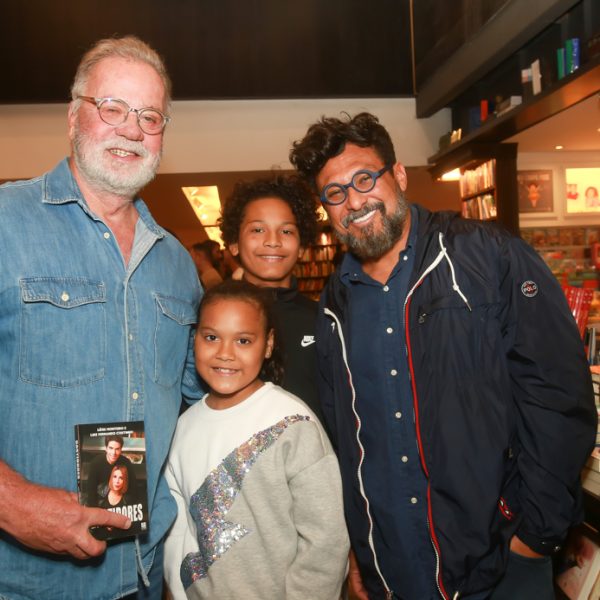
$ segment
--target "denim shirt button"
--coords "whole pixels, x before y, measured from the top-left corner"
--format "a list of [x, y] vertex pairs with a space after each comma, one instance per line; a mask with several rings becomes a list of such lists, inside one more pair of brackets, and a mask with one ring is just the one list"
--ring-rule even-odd
[[61, 296], [61, 300], [64, 302], [66, 302], [68, 301], [70, 297], [68, 293], [67, 292], [63, 292]]
[[108, 240], [110, 238], [110, 234], [109, 232], [105, 232], [103, 235], [104, 238]]
[[132, 394], [132, 398], [133, 400], [137, 400], [139, 398], [139, 394], [137, 392], [133, 392]]

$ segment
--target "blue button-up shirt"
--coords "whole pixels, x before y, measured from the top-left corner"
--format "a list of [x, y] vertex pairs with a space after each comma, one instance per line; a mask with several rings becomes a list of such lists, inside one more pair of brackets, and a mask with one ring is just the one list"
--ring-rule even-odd
[[421, 600], [439, 597], [435, 580], [435, 560], [427, 524], [427, 482], [421, 466], [417, 446], [411, 383], [406, 351], [403, 309], [414, 261], [418, 214], [411, 208], [412, 221], [407, 245], [385, 284], [379, 283], [364, 273], [360, 264], [350, 253], [345, 256], [341, 269], [341, 278], [351, 294], [349, 320], [349, 362], [356, 391], [356, 407], [362, 423], [360, 437], [364, 447], [363, 479], [374, 522], [373, 540], [380, 567], [388, 585], [399, 598]]
[[44, 177], [0, 186], [0, 458], [31, 481], [47, 486], [76, 491], [74, 424], [144, 419], [146, 436], [146, 462], [150, 516], [150, 533], [141, 538], [109, 546], [103, 559], [81, 562], [34, 554], [10, 542], [8, 536], [0, 532], [0, 598], [23, 599], [111, 599], [136, 590], [139, 564], [145, 573], [151, 567], [155, 548], [174, 519], [176, 508], [161, 473], [175, 427], [182, 396], [197, 398], [201, 395], [193, 363], [192, 340], [201, 290], [192, 259], [180, 244], [156, 224], [142, 200], [134, 201], [139, 214], [131, 257], [127, 266], [111, 230], [89, 211], [65, 160]]

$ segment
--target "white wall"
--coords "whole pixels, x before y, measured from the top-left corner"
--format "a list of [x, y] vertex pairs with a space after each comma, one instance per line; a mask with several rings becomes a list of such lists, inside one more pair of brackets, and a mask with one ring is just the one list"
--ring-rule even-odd
[[[171, 114], [173, 118], [166, 132], [164, 158], [159, 172], [169, 173], [269, 170], [274, 167], [289, 168], [288, 155], [292, 142], [302, 137], [308, 126], [322, 116], [339, 116], [342, 111], [352, 114], [365, 110], [377, 115], [392, 136], [398, 159], [407, 166], [427, 165], [427, 157], [436, 153], [439, 137], [451, 129], [450, 111], [446, 108], [430, 118], [419, 120], [415, 118], [415, 100], [408, 98], [382, 99], [263, 100], [257, 101], [174, 101]], [[0, 179], [32, 177], [50, 169], [69, 152], [66, 120], [67, 104], [48, 104], [44, 105], [0, 105]]]
[[565, 168], [600, 167], [600, 154], [596, 151], [587, 151], [567, 152], [557, 151], [555, 152], [533, 153], [518, 153], [517, 162], [517, 170], [551, 169], [553, 177], [553, 194], [554, 212], [546, 214], [542, 213], [537, 214], [525, 213], [520, 213], [520, 227], [543, 227], [589, 225], [600, 224], [600, 211], [577, 214], [568, 214], [566, 208], [566, 183]]

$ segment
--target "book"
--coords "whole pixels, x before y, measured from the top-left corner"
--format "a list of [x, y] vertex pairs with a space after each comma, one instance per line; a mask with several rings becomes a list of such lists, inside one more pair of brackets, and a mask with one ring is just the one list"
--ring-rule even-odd
[[537, 59], [531, 63], [532, 83], [532, 91], [534, 95], [536, 95], [541, 92], [542, 88], [541, 78], [542, 80], [540, 60]]
[[566, 52], [564, 47], [561, 47], [556, 50], [557, 60], [557, 74], [559, 80], [565, 77], [566, 71]]
[[123, 538], [147, 533], [149, 525], [146, 475], [144, 421], [79, 424], [75, 426], [75, 449], [77, 486], [80, 503], [86, 506], [102, 508], [128, 516], [133, 524], [127, 530], [99, 526], [90, 528], [90, 532], [98, 539], [107, 540]]
[[571, 38], [566, 40], [565, 47], [565, 68], [566, 74], [572, 73], [579, 68], [580, 59], [579, 56], [579, 38]]
[[570, 600], [588, 600], [598, 596], [591, 596], [592, 589], [594, 588], [600, 573], [600, 548], [589, 532], [584, 528], [577, 528], [571, 533], [566, 544], [564, 556], [562, 564], [558, 565], [556, 580], [557, 585]]
[[511, 110], [522, 103], [522, 95], [513, 95], [504, 99], [497, 103], [496, 108], [496, 115], [499, 116]]
[[586, 462], [586, 466], [589, 470], [594, 471], [597, 473], [600, 473], [600, 447], [595, 447]]
[[582, 470], [581, 476], [581, 480], [583, 489], [596, 496], [600, 498], [600, 473], [594, 470], [589, 468], [588, 466], [584, 466]]

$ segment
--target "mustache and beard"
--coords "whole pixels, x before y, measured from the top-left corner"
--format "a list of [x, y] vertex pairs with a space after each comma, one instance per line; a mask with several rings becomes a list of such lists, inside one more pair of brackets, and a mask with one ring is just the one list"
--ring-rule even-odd
[[[357, 211], [345, 216], [341, 221], [344, 229], [336, 229], [336, 234], [339, 240], [348, 247], [349, 251], [356, 255], [360, 260], [376, 260], [390, 250], [402, 235], [405, 225], [409, 209], [409, 205], [403, 192], [397, 187], [396, 194], [397, 201], [395, 210], [389, 214], [382, 200], [367, 204]], [[381, 212], [381, 230], [376, 233], [374, 221], [362, 228], [358, 236], [348, 230], [351, 223], [363, 217], [374, 210]]]
[[[162, 149], [155, 154], [150, 153], [141, 143], [123, 139], [98, 142], [82, 131], [78, 122], [75, 123], [73, 138], [73, 151], [74, 159], [78, 169], [83, 175], [91, 186], [99, 190], [124, 197], [133, 198], [146, 185], [154, 178], [162, 156]], [[120, 164], [111, 160], [108, 150], [112, 148], [116, 148], [137, 154], [143, 159], [141, 164], [132, 165]]]

